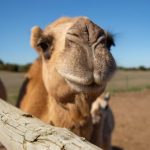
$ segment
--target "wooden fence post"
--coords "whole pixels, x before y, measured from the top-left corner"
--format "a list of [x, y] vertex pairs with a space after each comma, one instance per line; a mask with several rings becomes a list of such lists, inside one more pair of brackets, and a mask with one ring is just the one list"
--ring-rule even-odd
[[0, 99], [0, 141], [7, 149], [8, 150], [101, 150], [101, 149], [94, 145], [88, 142], [85, 138], [79, 137], [65, 128], [60, 128], [49, 125], [48, 125], [28, 114], [26, 114], [20, 110], [9, 104]]

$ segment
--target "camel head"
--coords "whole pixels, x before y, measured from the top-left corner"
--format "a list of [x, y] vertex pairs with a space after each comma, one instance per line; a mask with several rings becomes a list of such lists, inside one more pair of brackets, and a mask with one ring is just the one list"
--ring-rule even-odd
[[81, 92], [86, 93], [90, 93], [94, 92], [101, 93], [104, 89], [108, 81], [113, 74], [116, 68], [116, 64], [114, 59], [110, 51], [111, 46], [115, 44], [112, 36], [107, 32], [100, 27], [95, 24], [90, 20], [86, 17], [67, 18], [61, 18], [49, 25], [43, 30], [37, 26], [32, 29], [31, 38], [31, 46], [37, 50], [42, 59], [43, 79], [46, 89], [49, 92], [55, 96], [60, 97], [64, 97], [70, 93], [79, 93]]

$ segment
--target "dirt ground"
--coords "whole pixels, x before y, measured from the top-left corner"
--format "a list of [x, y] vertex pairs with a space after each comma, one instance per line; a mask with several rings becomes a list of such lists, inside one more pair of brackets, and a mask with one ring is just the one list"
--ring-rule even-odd
[[143, 90], [145, 91], [137, 92], [117, 93], [113, 95], [112, 94], [110, 105], [111, 106], [114, 113], [116, 125], [115, 123], [115, 129], [113, 134], [112, 145], [123, 149], [124, 150], [146, 150], [150, 149], [150, 90]]

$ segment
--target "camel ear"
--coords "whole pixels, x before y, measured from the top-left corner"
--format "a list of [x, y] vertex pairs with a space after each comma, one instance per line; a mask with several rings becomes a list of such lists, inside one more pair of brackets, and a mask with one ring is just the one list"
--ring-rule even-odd
[[38, 42], [42, 36], [43, 31], [42, 30], [40, 27], [36, 26], [32, 28], [31, 31], [31, 36], [30, 40], [31, 46], [39, 52], [41, 50], [39, 46], [38, 47]]

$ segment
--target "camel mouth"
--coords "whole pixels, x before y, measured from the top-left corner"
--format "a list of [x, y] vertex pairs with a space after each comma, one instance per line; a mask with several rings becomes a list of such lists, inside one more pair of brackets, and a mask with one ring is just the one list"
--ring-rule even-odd
[[76, 91], [77, 92], [83, 92], [88, 93], [99, 92], [105, 88], [107, 81], [106, 79], [102, 79], [100, 75], [98, 76], [97, 74], [93, 75], [93, 74], [88, 72], [87, 74], [85, 73], [87, 76], [81, 77], [76, 76], [69, 74], [65, 73], [62, 71], [58, 69], [57, 70], [58, 74], [62, 76], [65, 80], [68, 85], [71, 89]]
[[85, 93], [89, 92], [87, 93], [91, 92], [89, 93], [95, 92], [99, 92], [104, 89], [106, 84], [105, 83], [101, 84], [97, 84], [94, 82], [88, 85], [80, 84], [76, 82], [66, 79], [65, 80], [70, 87], [74, 90], [78, 92], [85, 92]]

